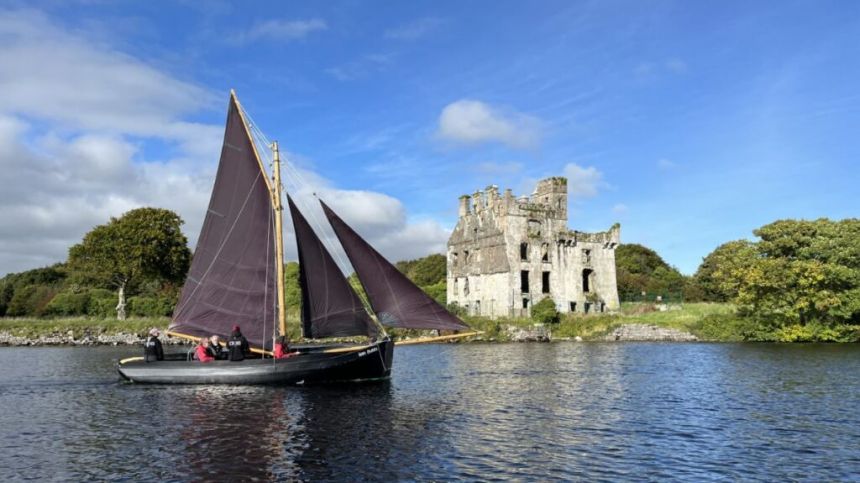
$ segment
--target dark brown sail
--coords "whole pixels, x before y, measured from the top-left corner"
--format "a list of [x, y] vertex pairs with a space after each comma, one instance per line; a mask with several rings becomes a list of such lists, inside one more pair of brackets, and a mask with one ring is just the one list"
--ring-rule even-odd
[[302, 291], [302, 320], [304, 337], [309, 338], [340, 337], [359, 335], [376, 336], [379, 330], [364, 308], [358, 296], [348, 282], [330, 254], [296, 206], [291, 197], [287, 196], [294, 227], [298, 249], [300, 273], [300, 283]]
[[234, 325], [239, 325], [252, 346], [268, 347], [273, 335], [276, 285], [275, 280], [275, 241], [272, 202], [267, 178], [258, 159], [235, 97], [231, 95], [221, 157], [208, 209], [189, 271], [170, 325], [169, 331], [194, 336], [218, 335], [226, 338]]
[[417, 329], [461, 330], [470, 328], [415, 285], [363, 239], [324, 203], [320, 201], [324, 211], [367, 293], [371, 305], [379, 320], [384, 326]]

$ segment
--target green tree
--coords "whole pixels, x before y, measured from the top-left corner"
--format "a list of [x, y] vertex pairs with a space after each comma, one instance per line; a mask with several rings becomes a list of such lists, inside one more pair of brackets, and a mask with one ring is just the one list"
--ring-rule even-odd
[[[23, 272], [7, 274], [0, 281], [0, 316], [7, 315], [10, 305], [15, 297], [16, 293], [28, 287], [44, 287], [51, 290], [39, 290], [41, 294], [56, 293], [66, 280], [66, 267], [59, 263], [51, 266], [29, 270]], [[30, 299], [36, 289], [28, 289], [26, 294], [19, 295], [10, 315], [38, 315], [34, 312], [39, 306], [43, 308], [50, 300], [42, 300], [38, 303]]]
[[738, 240], [722, 244], [704, 258], [693, 278], [693, 282], [702, 292], [702, 297], [704, 301], [725, 302], [734, 299], [737, 295], [740, 281], [738, 277], [742, 270], [754, 262], [758, 255], [755, 244], [746, 240]]
[[285, 264], [284, 269], [284, 275], [285, 281], [284, 285], [285, 295], [285, 307], [289, 310], [300, 310], [301, 304], [301, 289], [299, 279], [299, 263], [293, 261]]
[[118, 302], [116, 307], [117, 319], [125, 319], [127, 290], [135, 283], [156, 280], [171, 282], [181, 281], [187, 272], [191, 256], [187, 244], [187, 240], [180, 228], [183, 222], [177, 214], [169, 210], [154, 208], [139, 208], [128, 212], [119, 218], [112, 218], [108, 224], [98, 226], [85, 235], [82, 242], [70, 248], [68, 265], [79, 280], [86, 280], [116, 288]]
[[546, 297], [541, 300], [532, 306], [531, 311], [531, 319], [539, 323], [549, 324], [552, 323], [558, 323], [560, 319], [560, 315], [552, 298]]
[[395, 264], [397, 268], [409, 278], [412, 282], [421, 287], [435, 285], [446, 280], [447, 263], [445, 255], [437, 254], [432, 254], [425, 257], [413, 260], [401, 261]]
[[[841, 324], [860, 324], [860, 220], [849, 219], [836, 222], [825, 219], [813, 220], [780, 220], [753, 231], [761, 240], [755, 244], [757, 255], [752, 261], [732, 269], [731, 283], [737, 282], [737, 295], [735, 299], [742, 315], [756, 320], [765, 330], [782, 331], [786, 339], [793, 340], [799, 335], [816, 332], [789, 328], [814, 324], [831, 330]], [[732, 288], [725, 283], [723, 288]]]
[[617, 247], [615, 255], [616, 261], [616, 273], [618, 290], [621, 297], [636, 297], [642, 292], [662, 294], [682, 294], [687, 284], [687, 278], [676, 269], [664, 261], [654, 250], [638, 244], [622, 244]]

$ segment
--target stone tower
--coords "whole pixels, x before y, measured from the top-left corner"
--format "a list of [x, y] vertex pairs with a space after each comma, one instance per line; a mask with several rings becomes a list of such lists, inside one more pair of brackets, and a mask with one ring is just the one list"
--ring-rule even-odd
[[447, 259], [447, 303], [456, 303], [473, 315], [496, 316], [528, 316], [533, 304], [546, 297], [551, 297], [560, 312], [596, 312], [619, 309], [616, 281], [614, 251], [620, 240], [620, 227], [617, 223], [606, 232], [590, 233], [569, 230], [567, 226], [567, 180], [561, 176], [540, 180], [533, 195], [515, 198], [509, 188], [501, 196], [496, 185], [460, 198], [458, 222], [448, 242]]

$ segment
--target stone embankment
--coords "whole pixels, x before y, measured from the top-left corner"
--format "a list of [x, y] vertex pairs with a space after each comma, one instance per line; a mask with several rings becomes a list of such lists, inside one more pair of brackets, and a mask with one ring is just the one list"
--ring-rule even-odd
[[507, 325], [506, 332], [510, 341], [517, 342], [551, 342], [551, 331], [546, 327], [540, 324], [536, 324], [527, 328]]
[[[143, 343], [144, 338], [132, 333], [122, 333], [106, 335], [84, 335], [77, 338], [71, 331], [63, 335], [55, 334], [44, 335], [33, 338], [16, 336], [6, 332], [0, 332], [0, 346], [77, 346], [110, 345], [114, 346], [123, 345], [138, 345]], [[187, 342], [177, 338], [167, 338], [162, 335], [161, 340], [164, 345], [181, 345]]]
[[601, 339], [605, 341], [654, 341], [687, 342], [698, 341], [698, 338], [694, 335], [680, 330], [643, 324], [625, 324], [615, 329]]

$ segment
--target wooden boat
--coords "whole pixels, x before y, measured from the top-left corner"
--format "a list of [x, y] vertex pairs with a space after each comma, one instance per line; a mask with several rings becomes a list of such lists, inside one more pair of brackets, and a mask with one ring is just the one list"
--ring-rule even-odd
[[[281, 162], [277, 142], [271, 143], [273, 172], [271, 182], [262, 162], [250, 124], [235, 94], [231, 92], [223, 146], [210, 202], [191, 265], [167, 334], [194, 340], [215, 335], [228, 340], [233, 325], [239, 325], [257, 357], [240, 362], [217, 361], [205, 363], [189, 360], [184, 354], [172, 355], [159, 362], [144, 362], [142, 356], [122, 360], [116, 369], [125, 380], [140, 383], [173, 384], [291, 384], [378, 380], [390, 377], [394, 342], [386, 333], [385, 327], [463, 331], [469, 327], [417, 287], [340, 218], [329, 206], [319, 200], [323, 211], [364, 288], [368, 299], [363, 300], [348, 282], [327, 248], [291, 197], [287, 197], [296, 237], [300, 265], [301, 325], [304, 338], [365, 337], [366, 344], [298, 346], [299, 355], [285, 359], [272, 359], [271, 352], [275, 338], [287, 334], [284, 299]], [[472, 332], [427, 339], [429, 341], [476, 334]]]

